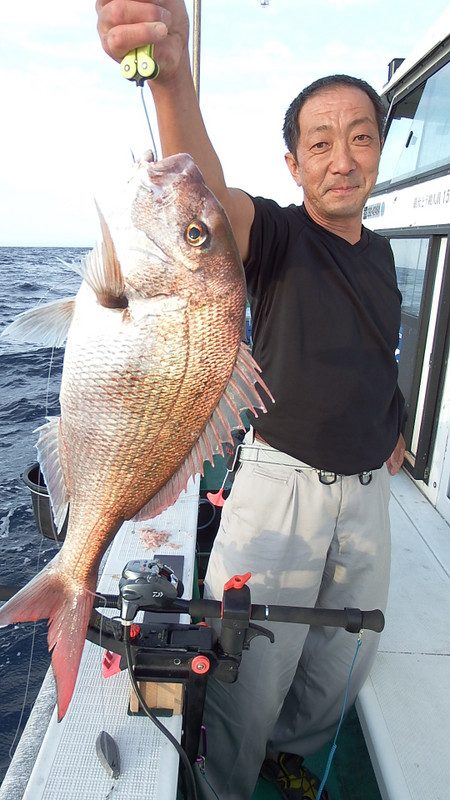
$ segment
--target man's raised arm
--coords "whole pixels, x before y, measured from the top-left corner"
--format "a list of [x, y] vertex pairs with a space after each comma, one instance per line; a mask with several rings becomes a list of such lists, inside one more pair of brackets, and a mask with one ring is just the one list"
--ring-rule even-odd
[[184, 151], [190, 154], [202, 172], [205, 181], [224, 207], [229, 217], [242, 258], [247, 258], [250, 230], [254, 214], [254, 208], [251, 199], [239, 189], [229, 189], [226, 185], [221, 164], [207, 133], [201, 113], [192, 78], [188, 52], [189, 23], [183, 0], [97, 0], [98, 30], [104, 50], [118, 62], [131, 50], [144, 45], [155, 44], [155, 56], [160, 68], [158, 78], [148, 82], [155, 102], [160, 138], [164, 157]]

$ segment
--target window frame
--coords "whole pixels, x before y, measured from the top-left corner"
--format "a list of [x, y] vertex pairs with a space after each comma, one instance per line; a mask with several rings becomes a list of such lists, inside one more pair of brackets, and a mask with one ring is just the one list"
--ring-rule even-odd
[[[427, 70], [410, 83], [393, 98], [388, 111], [387, 118], [388, 124], [384, 132], [383, 140], [387, 142], [394, 115], [394, 111], [397, 107], [406, 97], [414, 92], [419, 86], [426, 84], [428, 80], [436, 74], [444, 67], [450, 63], [447, 51], [442, 57]], [[449, 162], [440, 166], [431, 168], [425, 171], [396, 180], [391, 179], [376, 184], [371, 194], [371, 197], [414, 184], [421, 183], [440, 176], [450, 174], [450, 155]]]
[[[418, 319], [418, 338], [413, 370], [410, 396], [407, 400], [407, 419], [404, 432], [406, 444], [405, 467], [414, 479], [428, 482], [436, 434], [439, 406], [447, 364], [450, 320], [450, 224], [438, 232], [428, 226], [414, 229], [381, 229], [376, 232], [388, 239], [430, 239], [426, 262], [423, 289]], [[436, 289], [435, 285], [440, 251], [442, 240], [446, 240], [446, 249], [444, 257], [442, 280], [439, 292], [435, 326], [433, 333], [432, 348], [427, 377], [427, 382], [421, 414], [417, 445], [415, 455], [411, 450], [412, 441], [418, 412], [419, 393], [424, 375], [424, 358], [427, 342], [432, 304]]]

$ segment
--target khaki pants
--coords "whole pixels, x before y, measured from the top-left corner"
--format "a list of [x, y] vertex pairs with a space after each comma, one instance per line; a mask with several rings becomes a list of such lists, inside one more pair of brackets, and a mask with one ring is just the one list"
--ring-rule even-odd
[[[386, 466], [374, 472], [370, 485], [362, 486], [357, 476], [339, 477], [334, 485], [322, 485], [315, 470], [271, 463], [271, 458], [280, 461], [280, 454], [267, 445], [255, 442], [265, 456], [258, 463], [241, 462], [230, 496], [223, 509], [221, 526], [215, 541], [205, 581], [206, 596], [221, 599], [224, 584], [233, 574], [253, 573], [249, 583], [252, 602], [273, 604], [336, 608], [386, 609], [390, 565], [389, 476]], [[275, 632], [275, 643], [258, 636], [244, 652], [237, 682], [229, 685], [209, 678], [204, 720], [207, 727], [207, 757], [204, 776], [196, 772], [200, 797], [224, 800], [250, 800], [266, 750], [311, 755], [334, 736], [351, 663], [356, 647], [356, 636], [344, 630], [278, 623], [257, 623]], [[352, 704], [370, 669], [377, 650], [379, 635], [366, 631], [353, 671], [348, 704]]]

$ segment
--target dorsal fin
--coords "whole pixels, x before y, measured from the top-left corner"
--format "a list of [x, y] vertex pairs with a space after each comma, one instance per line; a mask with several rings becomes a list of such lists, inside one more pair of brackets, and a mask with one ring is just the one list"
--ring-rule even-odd
[[84, 278], [95, 293], [100, 304], [108, 308], [126, 308], [128, 304], [128, 299], [125, 293], [125, 282], [108, 225], [97, 203], [96, 204], [99, 216], [103, 240], [100, 246], [98, 245], [89, 253], [85, 260]]

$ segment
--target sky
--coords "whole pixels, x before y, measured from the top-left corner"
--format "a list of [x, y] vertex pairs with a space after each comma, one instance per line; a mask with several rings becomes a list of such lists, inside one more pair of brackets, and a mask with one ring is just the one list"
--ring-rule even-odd
[[[24, 0], [20, 3], [3, 3], [0, 33], [0, 246], [92, 246], [99, 234], [94, 198], [108, 211], [130, 171], [133, 152], [136, 156], [151, 146], [140, 90], [120, 76], [120, 68], [102, 50], [96, 29], [95, 0]], [[227, 182], [252, 193], [272, 197], [283, 205], [302, 200], [285, 164], [281, 130], [285, 109], [304, 86], [322, 75], [345, 72], [365, 79], [380, 92], [387, 79], [387, 65], [392, 58], [406, 56], [449, 4], [440, 0], [412, 4], [410, 0], [272, 0], [264, 7], [259, 0], [203, 0], [200, 102], [209, 133], [222, 162]], [[147, 107], [157, 136], [157, 131], [150, 92], [146, 89]]]

